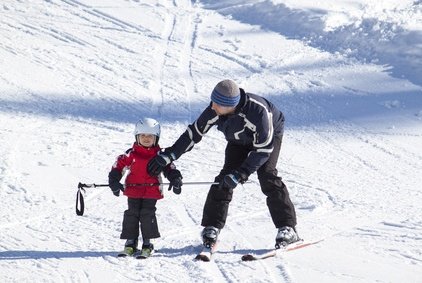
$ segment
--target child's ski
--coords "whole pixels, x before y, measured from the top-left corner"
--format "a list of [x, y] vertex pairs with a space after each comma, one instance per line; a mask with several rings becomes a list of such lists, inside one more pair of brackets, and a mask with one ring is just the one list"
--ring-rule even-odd
[[137, 259], [145, 259], [150, 257], [154, 252], [154, 250], [147, 249], [143, 249], [141, 250], [137, 250], [139, 251], [135, 252], [133, 256]]
[[138, 250], [131, 247], [125, 247], [123, 251], [119, 252], [117, 255], [117, 257], [130, 257], [134, 255]]

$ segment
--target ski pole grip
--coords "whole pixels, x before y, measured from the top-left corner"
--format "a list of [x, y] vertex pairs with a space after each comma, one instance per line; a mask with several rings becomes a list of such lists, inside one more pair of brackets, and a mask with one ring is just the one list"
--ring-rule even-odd
[[106, 184], [94, 184], [96, 183], [91, 184], [87, 184], [81, 183], [79, 181], [78, 187], [79, 189], [84, 188], [88, 188], [95, 187], [93, 188], [100, 187], [107, 187], [110, 185]]
[[78, 189], [84, 188], [85, 187], [89, 187], [87, 185], [80, 182], [78, 184]]

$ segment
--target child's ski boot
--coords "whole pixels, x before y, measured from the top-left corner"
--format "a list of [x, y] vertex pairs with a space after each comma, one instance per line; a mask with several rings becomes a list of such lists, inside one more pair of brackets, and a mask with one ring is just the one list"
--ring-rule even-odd
[[145, 259], [151, 256], [154, 252], [155, 251], [154, 248], [153, 244], [149, 244], [147, 245], [143, 245], [141, 250], [135, 253], [137, 254], [133, 255], [138, 259]]
[[138, 240], [136, 239], [128, 239], [125, 244], [124, 250], [118, 254], [118, 257], [122, 257], [133, 256], [138, 250], [137, 248], [138, 244]]

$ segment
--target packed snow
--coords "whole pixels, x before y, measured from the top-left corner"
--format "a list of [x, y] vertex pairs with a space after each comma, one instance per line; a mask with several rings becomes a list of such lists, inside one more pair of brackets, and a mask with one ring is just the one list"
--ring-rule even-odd
[[[0, 6], [0, 130], [0, 282], [399, 282], [422, 282], [422, 2], [418, 0], [339, 0], [335, 1], [277, 0], [190, 1], [186, 0], [3, 0]], [[309, 241], [324, 240], [315, 245], [256, 262], [241, 262], [241, 254], [273, 247], [276, 233], [255, 174], [250, 177], [251, 182], [236, 188], [226, 226], [220, 234], [218, 251], [210, 263], [192, 261], [200, 247], [201, 216], [208, 185], [184, 185], [180, 196], [165, 190], [165, 198], [157, 203], [157, 216], [162, 237], [154, 241], [157, 252], [147, 260], [115, 257], [125, 243], [119, 238], [126, 197], [115, 197], [108, 187], [88, 188], [85, 194], [85, 214], [76, 216], [75, 203], [78, 182], [106, 184], [108, 173], [116, 157], [132, 145], [134, 124], [140, 117], [153, 117], [162, 124], [161, 147], [169, 147], [208, 104], [211, 90], [221, 79], [233, 79], [246, 91], [262, 95], [277, 105], [286, 116], [286, 127], [278, 169], [289, 190], [297, 211], [299, 236]], [[184, 177], [184, 182], [213, 181], [223, 164], [225, 143], [223, 135], [213, 128], [196, 147], [175, 162]]]

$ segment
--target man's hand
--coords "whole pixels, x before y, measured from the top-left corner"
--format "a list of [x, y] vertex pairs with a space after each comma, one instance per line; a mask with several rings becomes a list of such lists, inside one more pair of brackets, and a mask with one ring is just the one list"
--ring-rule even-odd
[[162, 152], [157, 155], [157, 156], [150, 160], [147, 166], [147, 170], [149, 175], [153, 176], [157, 176], [162, 172], [164, 168], [174, 160], [174, 156], [170, 153]]
[[223, 179], [220, 181], [219, 188], [221, 189], [228, 190], [233, 189], [240, 183], [242, 184], [246, 182], [248, 178], [247, 174], [236, 170], [231, 173], [224, 176], [223, 175]]

